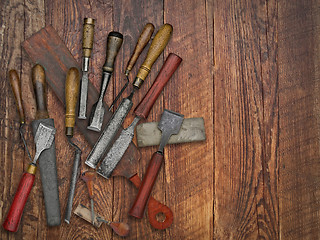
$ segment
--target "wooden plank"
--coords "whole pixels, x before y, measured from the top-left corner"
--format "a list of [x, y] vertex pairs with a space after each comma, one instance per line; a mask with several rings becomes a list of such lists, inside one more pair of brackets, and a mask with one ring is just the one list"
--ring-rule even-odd
[[278, 35], [279, 53], [278, 57], [279, 71], [279, 108], [280, 118], [279, 123], [280, 127], [279, 150], [280, 163], [279, 168], [279, 203], [281, 239], [320, 239], [320, 234], [319, 228], [320, 224], [320, 191], [319, 187], [320, 175], [320, 147], [319, 143], [320, 131], [319, 116], [320, 112], [319, 105], [319, 67], [320, 5], [319, 1], [309, 1], [297, 0], [288, 2], [279, 0], [278, 7], [279, 20]]
[[166, 237], [172, 239], [213, 239], [213, 185], [214, 177], [213, 173], [214, 169], [213, 152], [213, 78], [211, 74], [213, 65], [212, 52], [212, 43], [209, 35], [211, 30], [207, 26], [206, 5], [206, 1], [190, 1], [186, 2], [180, 1], [164, 1], [164, 21], [173, 24], [174, 30], [173, 37], [165, 53], [174, 52], [184, 60], [168, 85], [164, 92], [164, 107], [182, 114], [187, 118], [194, 117], [203, 117], [205, 121], [207, 141], [200, 143], [190, 143], [178, 145], [168, 145], [165, 150], [164, 179], [165, 198], [168, 204], [172, 208], [175, 218], [172, 227], [167, 230]]
[[275, 1], [234, 2], [230, 1], [216, 1], [214, 7], [214, 16], [215, 96], [214, 100], [215, 112], [215, 206], [214, 214], [215, 238], [220, 239], [232, 238], [239, 239], [254, 239], [259, 238], [278, 239], [278, 213], [277, 188], [278, 184], [277, 161], [278, 128], [276, 47], [275, 42], [277, 14]]
[[[149, 22], [155, 26], [153, 37], [163, 23], [163, 5], [162, 1], [142, 1], [134, 0], [124, 1], [114, 1], [114, 10], [113, 14], [114, 24], [114, 29], [118, 29], [124, 36], [124, 41], [123, 46], [119, 53], [115, 77], [116, 80], [114, 90], [115, 94], [120, 90], [124, 83], [123, 79], [123, 75], [125, 68], [130, 56], [134, 49], [137, 40], [144, 26]], [[138, 220], [128, 216], [128, 212], [134, 201], [137, 191], [132, 189], [132, 184], [128, 185], [122, 178], [114, 178], [114, 190], [113, 221], [130, 221], [131, 232], [127, 239], [165, 239], [165, 231], [154, 230], [150, 224], [146, 213], [143, 219]], [[134, 117], [133, 111], [147, 91], [154, 80], [163, 63], [163, 55], [161, 55], [152, 68], [150, 74], [146, 79], [140, 90], [136, 92], [133, 98], [133, 106], [124, 123], [124, 126], [128, 126], [132, 121]], [[138, 169], [138, 175], [142, 177], [152, 154], [156, 148], [140, 149], [141, 153], [141, 157]], [[156, 116], [159, 116], [162, 111], [162, 97], [159, 97], [152, 109], [147, 121], [154, 120]], [[150, 42], [144, 50], [138, 60], [130, 75], [131, 83], [134, 79], [140, 66], [143, 62], [150, 44]], [[156, 194], [162, 190], [154, 189], [153, 196], [162, 203], [166, 204], [164, 195]], [[131, 86], [125, 92], [123, 97], [127, 97], [132, 89]], [[113, 234], [114, 239], [119, 239], [121, 238]], [[163, 181], [160, 177], [157, 181]]]

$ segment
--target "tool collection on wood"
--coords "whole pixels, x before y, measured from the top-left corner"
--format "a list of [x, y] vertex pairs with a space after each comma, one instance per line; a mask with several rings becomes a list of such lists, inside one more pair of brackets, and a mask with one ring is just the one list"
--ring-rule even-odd
[[[128, 97], [123, 99], [113, 114], [110, 112], [129, 84], [129, 75], [137, 60], [151, 38], [155, 27], [150, 23], [146, 24], [142, 31], [124, 72], [126, 82], [109, 107], [104, 103], [104, 96], [108, 93], [107, 88], [111, 80], [114, 69], [115, 60], [123, 42], [123, 34], [113, 31], [108, 34], [106, 42], [106, 60], [102, 67], [103, 71], [99, 94], [93, 86], [88, 77], [90, 58], [94, 58], [93, 50], [94, 46], [94, 30], [95, 20], [91, 18], [84, 18], [82, 47], [83, 51], [82, 68], [82, 78], [79, 65], [55, 31], [51, 26], [47, 26], [21, 44], [36, 65], [32, 69], [31, 79], [34, 89], [37, 108], [36, 119], [31, 123], [35, 146], [35, 155], [26, 172], [21, 179], [3, 226], [7, 231], [17, 232], [23, 210], [35, 178], [36, 168], [36, 161], [38, 160], [47, 221], [47, 226], [57, 226], [61, 224], [60, 203], [65, 207], [64, 221], [70, 224], [77, 182], [81, 178], [86, 184], [91, 204], [90, 209], [81, 204], [74, 210], [75, 215], [89, 222], [97, 228], [104, 222], [114, 230], [119, 236], [127, 236], [129, 232], [129, 224], [105, 220], [102, 213], [96, 213], [94, 204], [99, 202], [94, 193], [94, 183], [98, 173], [105, 178], [117, 176], [124, 176], [129, 180], [139, 189], [135, 200], [128, 214], [137, 218], [143, 218], [146, 206], [150, 223], [155, 229], [166, 229], [173, 223], [173, 214], [170, 209], [153, 198], [151, 193], [164, 158], [164, 148], [166, 144], [192, 142], [205, 140], [204, 122], [202, 118], [185, 118], [182, 114], [165, 109], [159, 122], [141, 124], [136, 128], [138, 147], [159, 145], [158, 151], [154, 153], [142, 180], [138, 176], [137, 172], [140, 155], [138, 150], [132, 141], [136, 126], [141, 119], [147, 119], [150, 111], [155, 102], [167, 83], [183, 60], [173, 52], [169, 54], [153, 83], [134, 111], [136, 116], [128, 128], [123, 129], [122, 125], [133, 105], [132, 99], [134, 94], [141, 86], [146, 79], [154, 64], [169, 42], [173, 29], [170, 24], [164, 24], [155, 35], [151, 43], [145, 59], [132, 83], [132, 90]], [[75, 150], [70, 182], [68, 199], [59, 199], [58, 179], [57, 174], [55, 144], [54, 140], [56, 131], [53, 120], [49, 116], [47, 109], [47, 83], [65, 107], [65, 126], [65, 134], [71, 147]], [[20, 135], [30, 159], [32, 158], [25, 140], [23, 128], [25, 120], [21, 94], [21, 83], [16, 70], [10, 70], [8, 75], [15, 98], [20, 120]], [[88, 167], [98, 170], [89, 170], [81, 169], [81, 149], [72, 141], [75, 127], [85, 137], [92, 149], [85, 162]], [[162, 212], [166, 218], [162, 221], [158, 221], [156, 215]]]

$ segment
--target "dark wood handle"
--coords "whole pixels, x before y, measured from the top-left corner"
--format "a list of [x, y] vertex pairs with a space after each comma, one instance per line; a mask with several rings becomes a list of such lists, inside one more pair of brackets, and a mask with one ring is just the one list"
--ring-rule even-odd
[[83, 51], [83, 56], [89, 58], [90, 58], [93, 46], [94, 33], [94, 29], [95, 19], [90, 18], [86, 18], [84, 19], [83, 32], [83, 39], [82, 43]]
[[32, 69], [32, 80], [36, 99], [37, 109], [36, 115], [36, 119], [44, 119], [49, 118], [48, 112], [47, 109], [47, 98], [46, 87], [47, 89], [45, 74], [44, 68], [41, 65], [37, 64]]
[[128, 75], [130, 71], [131, 71], [137, 60], [139, 56], [149, 41], [154, 31], [154, 27], [153, 24], [149, 23], [147, 23], [144, 28], [138, 40], [133, 53], [130, 58], [126, 68], [125, 74]]
[[30, 168], [35, 171], [36, 167], [32, 165], [29, 165], [33, 167], [29, 167], [28, 172], [25, 172], [22, 177], [19, 184], [18, 188], [15, 194], [14, 199], [12, 203], [9, 211], [5, 220], [3, 224], [4, 229], [8, 230], [6, 231], [16, 232], [20, 223], [24, 208], [29, 195], [33, 185], [35, 177], [34, 172], [30, 173], [29, 170]]
[[[170, 208], [163, 204], [162, 204], [151, 196], [150, 197], [148, 203], [148, 215], [150, 223], [154, 228], [161, 230], [168, 228], [173, 222], [173, 214]], [[136, 174], [129, 178], [129, 179], [135, 186], [138, 190], [141, 184], [141, 181], [138, 175]], [[165, 218], [164, 221], [158, 221], [156, 216], [160, 213], [164, 214]]]
[[25, 123], [25, 118], [24, 109], [22, 103], [21, 84], [21, 82], [18, 74], [16, 70], [10, 70], [9, 73], [9, 78], [13, 93], [14, 93], [15, 100], [16, 104], [20, 119], [20, 123], [23, 124]]
[[151, 160], [149, 164], [145, 175], [143, 179], [137, 195], [133, 205], [128, 213], [132, 216], [141, 219], [143, 216], [145, 208], [149, 198], [151, 192], [158, 174], [162, 163], [164, 158], [162, 153], [158, 152], [157, 152], [155, 153], [154, 153]]
[[153, 84], [137, 107], [136, 106], [135, 113], [136, 115], [143, 118], [147, 118], [152, 107], [154, 103], [160, 94], [166, 84], [176, 70], [180, 64], [182, 60], [180, 57], [173, 53], [170, 53], [162, 67], [160, 71]]
[[114, 62], [120, 48], [122, 44], [123, 39], [123, 35], [121, 33], [117, 32], [110, 32], [107, 39], [107, 44], [106, 59], [105, 63], [102, 70], [110, 73], [112, 73], [114, 69]]
[[170, 39], [172, 33], [173, 27], [169, 24], [164, 24], [159, 30], [155, 36], [151, 44], [147, 54], [146, 58], [140, 68], [133, 85], [138, 88], [140, 88], [150, 71], [154, 63], [163, 51]]
[[79, 72], [77, 68], [73, 67], [71, 68], [70, 68], [67, 74], [65, 85], [65, 91], [66, 111], [65, 119], [66, 135], [69, 136], [73, 137], [73, 129], [75, 125], [76, 110], [76, 106], [79, 94], [79, 89], [80, 83]]

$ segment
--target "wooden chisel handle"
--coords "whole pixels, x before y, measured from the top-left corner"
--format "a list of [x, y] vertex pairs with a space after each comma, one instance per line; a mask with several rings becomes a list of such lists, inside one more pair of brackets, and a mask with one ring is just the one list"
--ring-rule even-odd
[[20, 223], [23, 211], [34, 182], [36, 169], [36, 165], [30, 164], [28, 170], [23, 175], [21, 179], [17, 190], [15, 194], [14, 199], [12, 203], [9, 211], [5, 220], [3, 224], [4, 229], [8, 230], [6, 231], [16, 232]]
[[[167, 228], [172, 224], [173, 220], [173, 214], [170, 208], [169, 208], [163, 204], [162, 204], [151, 196], [150, 197], [148, 203], [148, 215], [150, 223], [154, 228], [162, 230]], [[138, 175], [136, 174], [129, 178], [129, 179], [135, 186], [135, 187], [139, 189], [141, 185], [141, 181]], [[158, 221], [157, 218], [157, 214], [158, 214], [160, 213], [164, 214], [165, 218], [164, 221]]]
[[122, 44], [123, 39], [123, 35], [121, 33], [113, 31], [108, 34], [107, 42], [106, 59], [105, 63], [103, 67], [103, 71], [106, 72], [112, 73], [114, 69], [114, 65], [115, 59], [117, 55]]
[[159, 172], [162, 163], [164, 158], [162, 153], [156, 151], [153, 155], [141, 184], [140, 188], [133, 205], [128, 213], [132, 216], [140, 219], [143, 217], [144, 211], [154, 184]]
[[65, 124], [66, 130], [66, 134], [69, 138], [73, 136], [73, 131], [75, 124], [76, 110], [76, 106], [79, 94], [79, 89], [80, 83], [79, 72], [77, 68], [73, 67], [71, 68], [70, 68], [67, 74], [65, 86], [65, 93], [66, 107]]
[[87, 58], [90, 58], [93, 46], [94, 33], [94, 29], [95, 19], [90, 18], [86, 18], [84, 19], [83, 32], [83, 40], [82, 44], [83, 52], [83, 56]]
[[164, 24], [159, 30], [155, 36], [151, 44], [147, 54], [146, 58], [141, 66], [133, 84], [135, 88], [140, 88], [142, 84], [148, 75], [154, 63], [163, 51], [170, 39], [173, 29], [171, 25], [169, 24]]
[[166, 84], [176, 70], [180, 64], [182, 60], [180, 57], [173, 53], [170, 53], [162, 67], [159, 73], [151, 87], [148, 91], [147, 93], [139, 104], [135, 109], [135, 111], [134, 111], [136, 115], [142, 118], [147, 118], [152, 107], [154, 103], [160, 94]]
[[36, 99], [37, 109], [36, 115], [36, 119], [44, 119], [49, 118], [49, 115], [47, 109], [47, 97], [46, 92], [47, 87], [44, 68], [41, 65], [37, 64], [32, 68], [32, 81], [34, 89]]
[[128, 76], [129, 72], [131, 71], [137, 60], [139, 56], [149, 41], [154, 31], [154, 25], [151, 23], [147, 23], [144, 28], [138, 40], [133, 53], [132, 54], [126, 68], [125, 74]]
[[21, 82], [17, 72], [16, 70], [10, 70], [9, 73], [9, 78], [13, 93], [14, 93], [15, 100], [17, 107], [20, 119], [20, 123], [23, 124], [25, 123], [25, 116], [23, 107], [22, 102], [21, 86]]

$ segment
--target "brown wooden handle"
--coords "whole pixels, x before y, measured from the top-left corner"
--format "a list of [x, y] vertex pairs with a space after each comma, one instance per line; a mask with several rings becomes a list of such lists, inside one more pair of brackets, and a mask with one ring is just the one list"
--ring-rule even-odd
[[121, 33], [112, 31], [114, 32], [110, 32], [107, 39], [107, 44], [106, 59], [105, 63], [103, 67], [103, 71], [105, 71], [111, 73], [113, 72], [114, 66], [114, 62], [120, 48], [122, 44], [123, 39], [123, 35]]
[[83, 179], [86, 183], [88, 190], [90, 199], [94, 199], [93, 198], [94, 182], [96, 177], [96, 173], [92, 171], [86, 171], [81, 174], [82, 181]]
[[134, 111], [136, 115], [142, 118], [147, 118], [152, 107], [154, 103], [160, 94], [166, 84], [176, 70], [180, 64], [182, 60], [180, 57], [173, 53], [170, 53], [162, 67], [159, 73], [151, 87], [146, 94]]
[[47, 109], [47, 98], [46, 87], [47, 89], [45, 74], [44, 68], [41, 65], [37, 64], [32, 69], [32, 80], [36, 99], [37, 109], [36, 115], [36, 119], [44, 119], [49, 118], [48, 112]]
[[16, 70], [10, 70], [9, 73], [9, 78], [13, 93], [14, 93], [15, 100], [16, 104], [20, 119], [20, 123], [23, 124], [25, 123], [25, 117], [24, 110], [22, 102], [21, 86], [21, 82], [18, 74]]
[[84, 19], [83, 32], [83, 42], [82, 40], [83, 56], [89, 58], [90, 58], [93, 46], [94, 33], [94, 29], [95, 19], [90, 18], [86, 18]]
[[66, 112], [65, 119], [66, 135], [72, 137], [73, 135], [73, 129], [75, 125], [76, 110], [76, 106], [79, 94], [79, 89], [80, 83], [79, 72], [77, 68], [73, 67], [71, 68], [70, 68], [67, 74], [65, 85], [65, 92]]
[[143, 216], [145, 208], [149, 198], [151, 192], [158, 174], [162, 163], [164, 158], [162, 153], [156, 151], [153, 155], [151, 160], [149, 164], [145, 175], [143, 179], [137, 195], [133, 205], [128, 213], [132, 216], [141, 219]]
[[137, 60], [139, 56], [149, 41], [154, 31], [154, 25], [151, 23], [147, 23], [144, 28], [138, 40], [133, 53], [130, 58], [126, 68], [125, 74], [128, 75], [130, 71], [131, 71]]
[[163, 51], [170, 39], [172, 33], [173, 27], [169, 24], [164, 24], [159, 30], [155, 36], [151, 44], [147, 54], [146, 58], [140, 68], [133, 85], [138, 88], [140, 88], [150, 71], [154, 63]]

